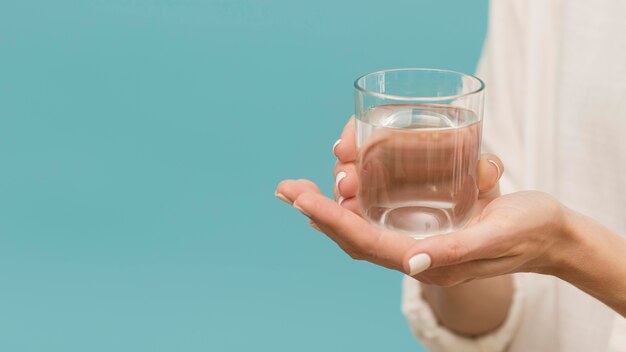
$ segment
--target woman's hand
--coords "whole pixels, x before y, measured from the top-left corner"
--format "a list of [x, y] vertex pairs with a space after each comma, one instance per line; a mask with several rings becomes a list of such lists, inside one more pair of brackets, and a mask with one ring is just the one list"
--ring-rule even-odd
[[476, 279], [492, 277], [515, 272], [534, 272], [558, 276], [597, 298], [626, 317], [626, 245], [624, 238], [591, 219], [564, 207], [552, 197], [544, 193], [532, 191], [515, 193], [499, 197], [497, 185], [503, 167], [497, 156], [483, 155], [479, 163], [478, 184], [480, 195], [475, 216], [465, 228], [455, 232], [419, 240], [371, 225], [360, 216], [356, 198], [358, 183], [354, 162], [356, 155], [353, 118], [332, 150], [339, 159], [335, 168], [336, 179], [334, 192], [337, 203], [323, 196], [318, 187], [309, 180], [286, 180], [280, 183], [276, 191], [276, 196], [290, 204], [311, 219], [310, 224], [333, 240], [354, 259], [364, 260], [403, 272], [425, 283], [443, 286], [451, 286]]
[[[478, 214], [466, 229], [452, 234], [431, 237], [425, 240], [417, 241], [404, 235], [375, 227], [357, 215], [359, 210], [355, 197], [358, 185], [354, 163], [356, 152], [354, 141], [354, 126], [352, 118], [344, 130], [341, 139], [333, 148], [339, 160], [335, 169], [336, 181], [334, 189], [335, 196], [342, 207], [322, 196], [316, 185], [306, 180], [289, 180], [281, 182], [277, 190], [277, 196], [298, 208], [312, 219], [311, 225], [329, 236], [346, 252], [355, 259], [362, 259], [410, 274], [425, 282], [447, 286], [477, 278], [497, 275], [523, 268], [519, 264], [524, 262], [524, 258], [514, 257], [510, 252], [497, 252], [502, 246], [501, 241], [505, 235], [500, 231], [501, 223], [497, 218], [503, 214], [495, 212], [493, 206], [486, 207], [498, 193], [496, 185], [503, 169], [498, 157], [484, 154], [479, 164], [478, 184], [481, 194], [478, 206]], [[508, 197], [497, 203], [502, 203], [505, 210], [511, 209], [507, 202]], [[465, 276], [460, 270], [461, 266], [472, 268]], [[525, 242], [521, 238], [519, 243], [510, 249], [515, 250]], [[415, 275], [428, 268], [420, 277]], [[513, 218], [510, 213], [504, 217]], [[489, 258], [488, 263], [481, 261]]]

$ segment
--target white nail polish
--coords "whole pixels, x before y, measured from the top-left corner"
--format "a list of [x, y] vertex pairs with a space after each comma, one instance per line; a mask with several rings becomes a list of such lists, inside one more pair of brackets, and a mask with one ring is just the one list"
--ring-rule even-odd
[[332, 148], [333, 154], [337, 154], [335, 152], [335, 149], [339, 143], [341, 143], [342, 140], [340, 139], [338, 139], [334, 144]]
[[430, 267], [431, 263], [431, 259], [429, 255], [425, 253], [420, 253], [410, 258], [409, 261], [410, 272], [409, 275], [412, 276], [416, 275], [422, 272]]
[[346, 172], [342, 171], [338, 173], [337, 174], [335, 179], [336, 187], [339, 188], [339, 184], [343, 178], [344, 179], [347, 175]]
[[339, 196], [338, 200], [337, 198], [337, 202], [340, 206], [342, 204], [345, 199], [343, 198], [345, 197]]
[[292, 204], [290, 200], [286, 198], [283, 194], [276, 192], [275, 191], [275, 196], [279, 199], [291, 205]]
[[488, 160], [488, 162], [492, 164], [496, 167], [498, 176], [497, 179], [500, 179], [501, 175], [501, 171], [499, 166], [496, 162], [492, 160]]

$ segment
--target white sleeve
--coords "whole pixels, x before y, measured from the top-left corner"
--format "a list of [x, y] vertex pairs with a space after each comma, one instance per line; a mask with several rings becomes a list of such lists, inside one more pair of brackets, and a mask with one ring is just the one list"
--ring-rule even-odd
[[489, 352], [504, 351], [510, 343], [522, 318], [522, 311], [524, 292], [522, 285], [522, 280], [518, 279], [517, 275], [513, 275], [515, 288], [513, 300], [506, 319], [498, 329], [485, 335], [475, 338], [465, 337], [457, 334], [438, 324], [437, 320], [428, 303], [423, 300], [421, 293], [421, 284], [411, 277], [405, 276], [403, 281], [402, 310], [415, 336], [431, 351], [435, 352], [440, 351]]

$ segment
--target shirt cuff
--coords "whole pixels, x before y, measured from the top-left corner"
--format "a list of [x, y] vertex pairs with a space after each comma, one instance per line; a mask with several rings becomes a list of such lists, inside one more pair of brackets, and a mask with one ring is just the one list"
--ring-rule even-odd
[[510, 343], [522, 318], [522, 311], [524, 292], [521, 279], [517, 275], [513, 275], [514, 283], [514, 294], [512, 303], [504, 323], [494, 331], [476, 338], [467, 337], [457, 334], [438, 324], [437, 320], [428, 303], [422, 299], [421, 284], [416, 280], [408, 276], [403, 278], [402, 310], [414, 334], [430, 351], [465, 351], [470, 352], [477, 351], [504, 351]]

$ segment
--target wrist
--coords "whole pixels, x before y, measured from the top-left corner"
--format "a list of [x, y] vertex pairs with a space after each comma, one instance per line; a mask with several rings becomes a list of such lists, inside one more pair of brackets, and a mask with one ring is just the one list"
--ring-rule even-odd
[[553, 219], [549, 226], [541, 229], [541, 237], [545, 240], [543, 244], [543, 249], [537, 252], [538, 256], [535, 261], [529, 263], [531, 271], [543, 274], [556, 276], [560, 278], [577, 264], [575, 260], [575, 252], [584, 245], [575, 230], [574, 220], [575, 214], [569, 209], [554, 199], [554, 205], [551, 218]]
[[554, 275], [570, 283], [604, 302], [615, 309], [617, 305], [626, 303], [626, 255], [626, 240], [621, 236], [608, 229], [594, 220], [570, 209], [564, 207], [561, 249], [555, 248], [559, 253]]
[[594, 241], [589, 239], [589, 236], [585, 237], [584, 224], [580, 214], [562, 205], [556, 232], [556, 238], [558, 239], [552, 248], [550, 268], [552, 270], [548, 273], [570, 282], [572, 274], [581, 271], [582, 259], [588, 256], [593, 256], [596, 251], [594, 247]]

